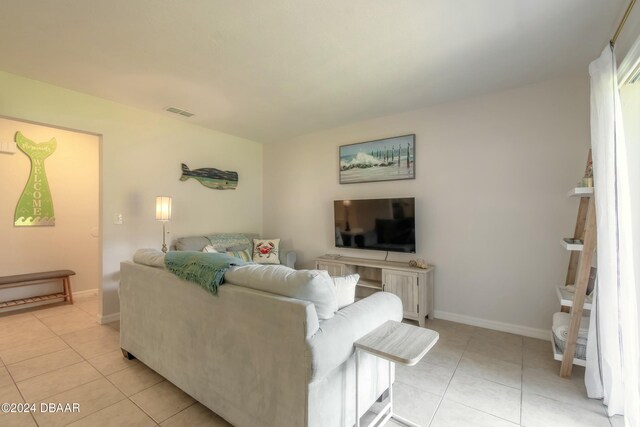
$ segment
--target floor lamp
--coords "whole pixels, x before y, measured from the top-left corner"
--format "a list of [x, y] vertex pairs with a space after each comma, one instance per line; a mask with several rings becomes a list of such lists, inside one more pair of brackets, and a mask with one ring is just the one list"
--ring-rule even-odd
[[171, 219], [171, 215], [172, 199], [170, 196], [157, 196], [156, 199], [156, 220], [161, 221], [163, 225], [163, 237], [162, 252], [166, 253], [167, 251], [166, 240], [165, 242], [166, 231], [165, 227], [167, 222]]

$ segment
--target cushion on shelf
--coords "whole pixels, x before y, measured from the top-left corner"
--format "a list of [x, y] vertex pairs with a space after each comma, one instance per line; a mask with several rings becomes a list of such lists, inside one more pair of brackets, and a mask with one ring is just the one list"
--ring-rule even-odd
[[[553, 320], [552, 333], [554, 342], [557, 348], [563, 353], [567, 341], [569, 325], [571, 320], [571, 315], [568, 313], [558, 312], [553, 314]], [[588, 335], [589, 321], [588, 317], [583, 316], [581, 319], [580, 327], [576, 341], [575, 358], [586, 360], [586, 350]]]

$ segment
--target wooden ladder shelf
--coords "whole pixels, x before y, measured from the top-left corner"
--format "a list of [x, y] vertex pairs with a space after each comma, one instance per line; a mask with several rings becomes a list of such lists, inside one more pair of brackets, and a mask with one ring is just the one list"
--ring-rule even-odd
[[[565, 285], [575, 285], [575, 290], [571, 304], [567, 304], [562, 307], [563, 312], [569, 311], [571, 317], [559, 375], [564, 378], [571, 377], [573, 364], [578, 360], [574, 359], [579, 331], [585, 303], [593, 258], [596, 247], [596, 225], [595, 194], [593, 190], [589, 191], [583, 188], [578, 188], [569, 192], [569, 196], [580, 197], [580, 202], [573, 239], [581, 240], [583, 244], [576, 247], [567, 247], [571, 253]], [[589, 151], [587, 166], [591, 163], [591, 151]], [[584, 365], [584, 360], [579, 363]]]

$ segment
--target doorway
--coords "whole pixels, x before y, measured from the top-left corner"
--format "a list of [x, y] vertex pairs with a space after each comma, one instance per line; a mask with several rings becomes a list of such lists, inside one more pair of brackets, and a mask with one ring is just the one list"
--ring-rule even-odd
[[[55, 270], [73, 270], [77, 274], [71, 278], [73, 296], [94, 295], [98, 298], [102, 275], [101, 238], [101, 217], [100, 166], [101, 140], [100, 135], [7, 117], [0, 117], [0, 211], [0, 239], [2, 246], [0, 253], [0, 276], [5, 276]], [[36, 147], [48, 147], [52, 152], [43, 161], [53, 217], [45, 223], [27, 224], [19, 221], [23, 216], [18, 214], [25, 200], [26, 186], [31, 178], [31, 158], [16, 145], [17, 136], [31, 142]], [[56, 292], [61, 286], [58, 280], [17, 288], [0, 290], [0, 301]], [[30, 203], [39, 204], [34, 192]]]

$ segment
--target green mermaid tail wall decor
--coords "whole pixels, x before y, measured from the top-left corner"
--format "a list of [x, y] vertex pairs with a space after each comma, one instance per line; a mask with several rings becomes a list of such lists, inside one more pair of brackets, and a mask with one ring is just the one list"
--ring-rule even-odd
[[25, 153], [31, 160], [31, 172], [27, 183], [18, 202], [15, 213], [15, 226], [55, 226], [55, 219], [53, 202], [46, 174], [44, 162], [55, 150], [57, 146], [57, 142], [54, 138], [47, 142], [37, 143], [26, 138], [19, 132], [16, 133], [16, 142], [19, 149]]

